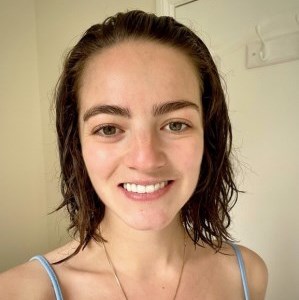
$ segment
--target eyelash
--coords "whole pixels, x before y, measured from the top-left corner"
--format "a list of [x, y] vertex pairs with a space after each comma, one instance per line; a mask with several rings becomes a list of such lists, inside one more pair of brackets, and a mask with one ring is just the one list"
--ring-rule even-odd
[[107, 138], [116, 137], [114, 136], [118, 133], [110, 135], [106, 135], [100, 132], [103, 131], [105, 129], [110, 127], [111, 128], [115, 128], [117, 132], [118, 131], [122, 131], [122, 130], [118, 128], [115, 124], [104, 124], [96, 128], [93, 132], [93, 134], [102, 136], [103, 137], [109, 137]]
[[[95, 135], [100, 135], [101, 137], [112, 138], [114, 137], [119, 133], [124, 131], [120, 129], [114, 124], [103, 124], [95, 129], [92, 133]], [[186, 122], [180, 121], [173, 121], [169, 122], [165, 125], [161, 127], [164, 128], [172, 124], [178, 124], [182, 125], [183, 129], [179, 130], [173, 130], [169, 129], [166, 131], [169, 131], [175, 134], [178, 134], [185, 131], [189, 128], [191, 128], [191, 125]], [[119, 132], [112, 134], [104, 134], [100, 132], [106, 129], [109, 128], [109, 127], [114, 129]]]
[[168, 123], [164, 126], [162, 127], [164, 128], [172, 124], [179, 124], [183, 126], [183, 129], [179, 130], [170, 130], [170, 129], [167, 131], [171, 131], [173, 133], [179, 133], [183, 132], [189, 128], [191, 127], [188, 123], [181, 121], [172, 121]]

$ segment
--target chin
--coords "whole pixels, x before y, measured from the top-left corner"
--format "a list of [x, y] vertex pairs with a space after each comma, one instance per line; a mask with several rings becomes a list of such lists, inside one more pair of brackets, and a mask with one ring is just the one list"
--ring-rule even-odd
[[173, 217], [167, 216], [165, 214], [161, 214], [149, 215], [142, 214], [139, 216], [135, 216], [126, 220], [124, 220], [127, 225], [132, 228], [136, 230], [145, 231], [157, 231], [162, 230], [168, 226], [170, 224], [171, 224], [174, 219]]

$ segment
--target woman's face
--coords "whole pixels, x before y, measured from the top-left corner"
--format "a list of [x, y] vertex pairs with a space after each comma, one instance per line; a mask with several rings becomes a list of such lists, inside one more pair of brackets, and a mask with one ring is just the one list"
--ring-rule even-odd
[[106, 49], [89, 59], [82, 76], [79, 98], [79, 124], [83, 158], [93, 186], [106, 207], [104, 221], [120, 221], [134, 229], [143, 230], [158, 230], [164, 228], [179, 216], [180, 209], [188, 200], [194, 191], [198, 180], [203, 151], [203, 136], [200, 83], [194, 67], [186, 55], [176, 49], [158, 43], [140, 40], [123, 42]]

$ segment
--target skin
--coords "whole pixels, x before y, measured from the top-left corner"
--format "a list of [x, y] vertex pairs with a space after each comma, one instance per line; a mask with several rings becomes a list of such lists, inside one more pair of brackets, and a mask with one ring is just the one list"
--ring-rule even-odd
[[[100, 228], [104, 237], [109, 241], [106, 246], [124, 288], [130, 300], [145, 299], [173, 299], [183, 259], [184, 245], [184, 232], [180, 222], [179, 211], [193, 193], [199, 175], [204, 144], [200, 100], [200, 83], [193, 65], [183, 53], [167, 46], [147, 41], [127, 41], [104, 50], [90, 59], [83, 73], [80, 91], [79, 123], [83, 157], [93, 185], [106, 207], [106, 213]], [[234, 253], [230, 246], [225, 244], [221, 252], [230, 255], [216, 254], [209, 246], [196, 247], [186, 238], [186, 259], [180, 288], [176, 299], [243, 299], [240, 273]], [[124, 299], [122, 294], [114, 279], [102, 245], [92, 241], [85, 249], [67, 262], [53, 266], [59, 279], [65, 299]], [[0, 294], [9, 299], [54, 299], [53, 291], [47, 275], [38, 262], [29, 262], [0, 275]], [[246, 268], [251, 296], [255, 300], [264, 299], [267, 282], [267, 269], [262, 259], [254, 252], [241, 246]], [[156, 183], [161, 181], [171, 181], [171, 185], [153, 197], [145, 196], [141, 199], [134, 194], [125, 192], [121, 186], [124, 182], [137, 183]], [[50, 262], [64, 258], [74, 250], [78, 242], [74, 241], [45, 255]], [[155, 108], [167, 103], [181, 100], [189, 102], [188, 106], [170, 110], [154, 113]], [[122, 115], [115, 114], [115, 106], [122, 108]], [[113, 114], [107, 112], [107, 105], [114, 106]]]
[[[195, 189], [199, 174], [203, 150], [203, 132], [201, 118], [199, 81], [191, 63], [185, 56], [176, 50], [162, 47], [157, 49], [154, 44], [146, 42], [135, 42], [136, 47], [127, 42], [107, 50], [91, 59], [84, 72], [82, 86], [80, 90], [80, 132], [83, 157], [91, 180], [96, 191], [106, 206], [105, 219], [102, 226], [107, 228], [106, 223], [122, 222], [121, 226], [126, 226], [126, 230], [135, 229], [145, 231], [161, 230], [176, 218], [178, 221], [178, 212], [190, 197]], [[123, 189], [118, 186], [124, 182], [133, 183], [156, 183], [173, 180], [171, 187], [167, 193], [155, 201], [133, 201], [124, 195]], [[101, 113], [95, 114], [84, 122], [82, 116], [87, 110], [99, 105], [112, 105], [124, 108], [130, 112], [130, 116], [121, 116], [113, 114]], [[153, 109], [164, 104], [182, 100], [190, 102], [190, 106], [154, 116]], [[110, 130], [116, 133], [108, 135], [99, 127], [110, 123]], [[172, 130], [175, 124], [179, 130]]]

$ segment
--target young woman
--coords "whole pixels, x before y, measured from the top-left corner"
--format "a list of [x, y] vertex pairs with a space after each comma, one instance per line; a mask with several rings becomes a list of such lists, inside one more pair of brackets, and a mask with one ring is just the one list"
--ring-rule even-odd
[[70, 225], [74, 238], [72, 242], [43, 256], [34, 257], [31, 261], [6, 272], [0, 276], [0, 299], [122, 299], [137, 300], [157, 299], [161, 300], [184, 299], [252, 299], [257, 300], [264, 299], [267, 282], [267, 269], [262, 259], [254, 252], [242, 246], [234, 244], [228, 230], [230, 223], [229, 211], [236, 202], [238, 190], [235, 186], [230, 158], [232, 137], [227, 108], [217, 69], [206, 46], [193, 32], [170, 17], [159, 17], [139, 11], [132, 11], [125, 13], [120, 13], [88, 29], [81, 39], [70, 52], [66, 60], [56, 93], [57, 130], [61, 167], [61, 189], [64, 200], [58, 209], [66, 208], [70, 216]]

